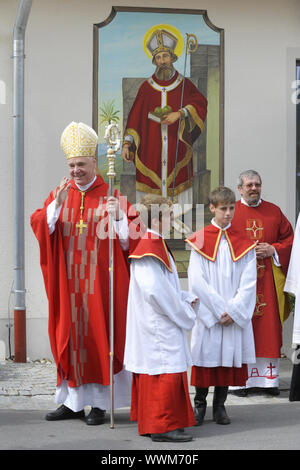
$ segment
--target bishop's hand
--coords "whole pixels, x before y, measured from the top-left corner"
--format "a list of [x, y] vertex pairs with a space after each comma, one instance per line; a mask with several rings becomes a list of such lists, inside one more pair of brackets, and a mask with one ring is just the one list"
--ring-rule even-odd
[[113, 216], [114, 220], [118, 221], [118, 220], [122, 219], [122, 214], [120, 208], [119, 200], [116, 198], [112, 196], [108, 196], [106, 199], [106, 208], [107, 212]]
[[62, 205], [66, 199], [71, 186], [71, 180], [66, 177], [64, 177], [56, 191], [56, 195], [55, 202], [56, 209]]

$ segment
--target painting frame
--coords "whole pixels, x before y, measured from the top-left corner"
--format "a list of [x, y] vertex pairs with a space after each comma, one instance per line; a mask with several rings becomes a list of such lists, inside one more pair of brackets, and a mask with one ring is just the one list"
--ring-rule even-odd
[[[219, 39], [218, 76], [218, 95], [216, 98], [218, 101], [218, 135], [216, 140], [218, 147], [218, 154], [215, 163], [217, 176], [215, 180], [214, 188], [219, 185], [224, 185], [224, 29], [216, 26], [210, 20], [208, 16], [207, 10], [196, 9], [158, 8], [113, 6], [109, 15], [104, 21], [93, 24], [93, 97], [92, 124], [97, 133], [99, 129], [99, 93], [102, 89], [99, 86], [99, 63], [101, 66], [101, 60], [99, 52], [99, 39], [103, 33], [105, 27], [110, 25], [119, 13], [133, 14], [140, 13], [147, 15], [155, 13], [161, 15], [182, 15], [192, 15], [199, 18], [202, 17], [204, 22], [207, 27], [218, 35]], [[207, 210], [208, 202], [208, 195], [209, 189], [214, 189], [205, 184], [205, 179], [202, 185], [204, 196], [202, 194], [196, 201], [204, 204]], [[172, 248], [183, 249], [182, 240], [178, 241]], [[133, 197], [121, 188], [121, 192], [127, 196], [130, 202], [134, 202], [129, 197]], [[122, 115], [123, 123], [121, 132], [125, 126], [125, 120], [122, 109]], [[129, 178], [133, 178], [132, 169], [129, 172]]]

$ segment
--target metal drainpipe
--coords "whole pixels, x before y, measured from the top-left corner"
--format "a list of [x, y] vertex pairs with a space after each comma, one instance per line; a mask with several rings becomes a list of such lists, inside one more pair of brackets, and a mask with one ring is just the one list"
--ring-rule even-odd
[[32, 3], [32, 0], [20, 0], [16, 19], [13, 32], [13, 150], [14, 172], [14, 200], [13, 204], [14, 226], [14, 312], [14, 362], [26, 362], [26, 318], [25, 295], [24, 254], [25, 250], [24, 235], [24, 57], [24, 43], [25, 31]]

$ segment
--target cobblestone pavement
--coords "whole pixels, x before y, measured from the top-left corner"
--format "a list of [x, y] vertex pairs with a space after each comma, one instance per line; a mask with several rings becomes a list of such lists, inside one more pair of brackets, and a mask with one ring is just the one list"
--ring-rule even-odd
[[56, 365], [50, 361], [46, 360], [23, 363], [16, 363], [8, 359], [5, 363], [0, 363], [0, 409], [51, 409], [55, 408], [54, 398], [56, 383]]
[[56, 369], [55, 364], [50, 362], [46, 363], [36, 362], [19, 363], [17, 364], [12, 361], [7, 361], [3, 364], [0, 364], [0, 396], [26, 396], [47, 395], [51, 395], [55, 393], [56, 379]]

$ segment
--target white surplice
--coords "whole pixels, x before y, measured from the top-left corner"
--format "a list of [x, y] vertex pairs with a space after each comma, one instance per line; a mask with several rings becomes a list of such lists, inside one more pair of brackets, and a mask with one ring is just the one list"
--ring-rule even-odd
[[172, 268], [172, 273], [157, 259], [151, 256], [147, 256], [139, 259], [131, 259], [130, 273], [130, 280], [127, 315], [126, 338], [124, 358], [125, 368], [131, 372], [152, 375], [185, 372], [191, 364], [191, 359], [186, 332], [193, 327], [196, 315], [191, 303], [196, 297], [187, 292], [182, 291], [175, 264], [170, 255], [170, 260]]
[[[251, 321], [256, 301], [256, 256], [254, 248], [237, 262], [232, 262], [229, 246], [224, 234], [222, 234], [215, 262], [210, 261], [192, 249], [188, 271], [189, 287], [190, 291], [199, 298], [196, 323], [192, 331], [191, 342], [192, 361], [195, 366], [210, 367], [240, 367], [244, 364], [255, 362], [255, 352], [253, 330]], [[230, 326], [222, 326], [219, 322], [220, 317], [226, 311], [234, 321]], [[225, 229], [230, 228], [230, 223]], [[215, 226], [219, 227], [212, 221]]]
[[[110, 409], [110, 386], [106, 386], [96, 383], [85, 384], [77, 387], [69, 387], [67, 380], [62, 380], [60, 385], [56, 387], [55, 403], [59, 404], [63, 404], [75, 412], [81, 411], [86, 406], [96, 407], [105, 410]], [[131, 402], [131, 373], [124, 369], [114, 376], [114, 408], [129, 407]], [[122, 211], [122, 218], [118, 221], [114, 221], [114, 227], [115, 231], [118, 235], [122, 250], [127, 250], [129, 245], [128, 218]], [[47, 221], [50, 235], [54, 232], [56, 223], [59, 217], [62, 206], [55, 208], [55, 199], [47, 208]], [[87, 191], [92, 185], [96, 179], [96, 175], [91, 182], [84, 186], [76, 185], [80, 191]]]
[[284, 291], [291, 294], [295, 297], [295, 308], [292, 343], [296, 345], [300, 345], [300, 216], [299, 214], [295, 230], [294, 239], [291, 254], [288, 271], [285, 284]]

